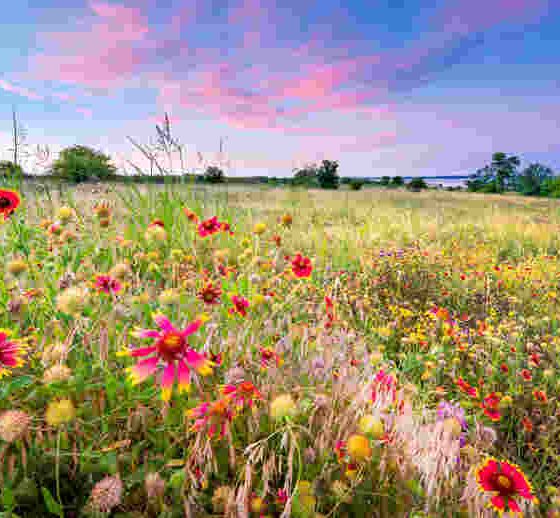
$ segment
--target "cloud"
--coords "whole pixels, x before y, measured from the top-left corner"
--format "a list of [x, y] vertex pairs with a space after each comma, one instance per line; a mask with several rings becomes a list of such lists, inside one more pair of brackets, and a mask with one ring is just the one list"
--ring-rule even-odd
[[10, 82], [0, 78], [0, 89], [5, 91], [33, 101], [40, 101], [44, 99], [44, 97], [37, 93], [24, 87], [16, 85]]

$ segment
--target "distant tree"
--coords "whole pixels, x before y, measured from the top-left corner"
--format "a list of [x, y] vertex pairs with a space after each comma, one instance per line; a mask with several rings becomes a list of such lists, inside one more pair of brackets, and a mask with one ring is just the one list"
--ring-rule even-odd
[[428, 188], [428, 186], [423, 177], [416, 177], [416, 178], [412, 178], [408, 184], [406, 185], [407, 189], [414, 191], [420, 191], [420, 190]]
[[392, 186], [400, 187], [404, 185], [404, 179], [400, 176], [396, 176], [392, 178], [391, 183]]
[[317, 171], [317, 176], [318, 182], [320, 187], [324, 189], [337, 189], [339, 186], [340, 180], [337, 172], [339, 165], [337, 161], [323, 160], [321, 165]]
[[115, 174], [116, 168], [111, 164], [109, 156], [85, 146], [78, 145], [64, 149], [52, 166], [52, 171], [55, 175], [68, 180], [79, 182], [89, 179], [106, 180]]
[[523, 194], [535, 196], [541, 194], [541, 187], [543, 183], [554, 174], [551, 168], [538, 163], [533, 163], [528, 166], [518, 175], [516, 184], [517, 190]]
[[318, 167], [314, 164], [308, 164], [302, 168], [295, 170], [293, 181], [293, 185], [299, 185], [312, 186], [317, 185], [318, 181]]
[[517, 168], [520, 164], [520, 161], [518, 157], [513, 155], [509, 156], [502, 152], [497, 152], [493, 154], [491, 168], [495, 171], [496, 192], [503, 192], [508, 185], [511, 179], [516, 177]]
[[541, 183], [540, 190], [540, 195], [553, 198], [560, 198], [560, 176], [552, 176], [547, 178]]
[[21, 165], [17, 165], [13, 162], [4, 160], [5, 161], [0, 161], [0, 177], [13, 178], [21, 177], [23, 175], [23, 171]]
[[209, 183], [223, 183], [225, 180], [225, 176], [223, 170], [216, 166], [208, 166], [204, 174], [204, 180]]
[[382, 176], [380, 180], [380, 184], [383, 185], [387, 186], [390, 184], [391, 178], [388, 176]]

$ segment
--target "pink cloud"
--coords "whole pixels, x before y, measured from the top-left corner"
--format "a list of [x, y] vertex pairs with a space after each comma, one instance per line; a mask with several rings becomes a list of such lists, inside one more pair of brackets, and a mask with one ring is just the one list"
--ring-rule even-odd
[[17, 95], [31, 100], [39, 101], [45, 98], [41, 95], [24, 87], [18, 86], [12, 83], [2, 79], [0, 79], [0, 89]]
[[[39, 78], [46, 80], [55, 80], [89, 87], [106, 89], [121, 84], [123, 80], [131, 77], [137, 66], [142, 61], [141, 54], [135, 45], [143, 41], [149, 29], [147, 23], [138, 9], [102, 2], [91, 1], [89, 5], [95, 16], [81, 31], [44, 34], [51, 51], [34, 56], [30, 69], [35, 70]], [[52, 49], [54, 44], [58, 48], [58, 52]]]

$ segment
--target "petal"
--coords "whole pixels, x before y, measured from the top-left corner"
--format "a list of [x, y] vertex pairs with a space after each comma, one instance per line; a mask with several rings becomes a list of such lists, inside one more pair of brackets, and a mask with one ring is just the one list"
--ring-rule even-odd
[[135, 365], [128, 369], [131, 376], [132, 381], [135, 385], [142, 382], [150, 376], [154, 374], [157, 369], [159, 359], [156, 355], [155, 357], [148, 358], [140, 361]]
[[505, 510], [505, 502], [504, 497], [498, 495], [493, 497], [492, 497], [490, 501], [491, 505], [496, 511], [500, 512]]
[[175, 367], [174, 363], [170, 362], [164, 369], [163, 375], [161, 383], [162, 389], [162, 399], [167, 402], [171, 397], [173, 385], [175, 377]]
[[161, 330], [167, 333], [177, 332], [177, 331], [166, 316], [160, 313], [152, 315], [155, 322]]
[[178, 366], [178, 379], [179, 393], [189, 392], [190, 388], [190, 371], [185, 361], [179, 361]]
[[198, 331], [202, 324], [203, 323], [201, 319], [199, 319], [189, 324], [181, 333], [182, 337], [186, 337]]
[[128, 355], [132, 357], [137, 357], [146, 356], [156, 351], [156, 347], [154, 346], [149, 346], [151, 347], [138, 348], [129, 350]]
[[508, 506], [510, 511], [514, 513], [521, 513], [521, 509], [517, 502], [517, 501], [512, 498], [508, 498]]
[[189, 347], [186, 352], [185, 360], [188, 365], [192, 368], [198, 371], [203, 376], [211, 374], [212, 370], [211, 366], [214, 365], [209, 360], [199, 353]]
[[160, 332], [156, 330], [140, 329], [133, 331], [133, 333], [132, 333], [135, 337], [142, 338], [159, 338], [160, 336]]

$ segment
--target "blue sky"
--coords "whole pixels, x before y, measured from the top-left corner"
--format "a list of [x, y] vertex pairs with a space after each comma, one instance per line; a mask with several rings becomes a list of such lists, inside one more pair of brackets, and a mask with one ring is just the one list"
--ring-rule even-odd
[[217, 154], [219, 138], [224, 136], [230, 174], [290, 175], [293, 167], [324, 158], [339, 159], [343, 176], [467, 174], [485, 163], [494, 150], [518, 154], [526, 161], [542, 160], [560, 172], [559, 108], [560, 66], [560, 3], [549, 0], [444, 0], [425, 2], [386, 0], [336, 2], [332, 1], [196, 0], [22, 0], [6, 4], [0, 24], [0, 81], [0, 157], [8, 157], [11, 106], [15, 104], [31, 144], [49, 144], [55, 154], [63, 147], [79, 143], [105, 150], [121, 165], [128, 160], [145, 165], [126, 139], [127, 134], [146, 144], [155, 134], [154, 125], [166, 110], [171, 114], [174, 132], [189, 149], [189, 167], [199, 167], [198, 151], [208, 164], [221, 159]]

